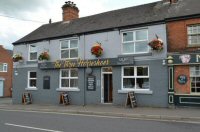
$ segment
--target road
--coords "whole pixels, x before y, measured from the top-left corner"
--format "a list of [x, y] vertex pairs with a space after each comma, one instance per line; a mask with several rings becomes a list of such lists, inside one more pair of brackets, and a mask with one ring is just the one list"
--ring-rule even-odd
[[112, 117], [94, 116], [81, 115], [69, 114], [54, 113], [34, 112], [18, 111], [0, 110], [0, 132], [170, 132], [168, 131], [177, 132], [199, 132], [200, 128], [200, 124], [196, 123], [173, 122], [163, 121], [141, 120], [125, 118]]

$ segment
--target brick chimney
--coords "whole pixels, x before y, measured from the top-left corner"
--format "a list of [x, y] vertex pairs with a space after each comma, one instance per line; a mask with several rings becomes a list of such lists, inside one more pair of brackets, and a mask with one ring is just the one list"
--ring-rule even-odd
[[65, 3], [62, 7], [63, 13], [63, 21], [71, 21], [71, 20], [79, 18], [79, 10], [76, 6], [76, 4], [72, 3], [74, 2], [68, 1], [66, 2]]
[[177, 3], [179, 1], [177, 0], [163, 0], [164, 3], [171, 3], [169, 4]]

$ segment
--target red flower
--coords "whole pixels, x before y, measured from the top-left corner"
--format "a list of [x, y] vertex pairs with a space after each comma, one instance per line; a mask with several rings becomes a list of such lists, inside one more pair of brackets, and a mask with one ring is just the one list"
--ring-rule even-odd
[[101, 43], [99, 43], [97, 42], [91, 49], [91, 53], [97, 57], [101, 56], [103, 52], [103, 48], [101, 47]]

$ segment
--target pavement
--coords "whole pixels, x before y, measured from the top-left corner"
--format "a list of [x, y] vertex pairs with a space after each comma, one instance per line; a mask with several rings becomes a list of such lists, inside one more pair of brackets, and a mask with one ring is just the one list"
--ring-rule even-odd
[[84, 106], [72, 105], [50, 105], [32, 104], [28, 105], [18, 104], [12, 104], [12, 102], [11, 98], [0, 98], [0, 110], [28, 111], [32, 112], [34, 111], [45, 112], [49, 112], [67, 114], [75, 114], [101, 116], [117, 117], [128, 118], [138, 119], [153, 120], [174, 121], [187, 122], [200, 123], [200, 108], [184, 107], [161, 108], [141, 107], [130, 108], [128, 107], [126, 108], [123, 106], [103, 105], [88, 105]]

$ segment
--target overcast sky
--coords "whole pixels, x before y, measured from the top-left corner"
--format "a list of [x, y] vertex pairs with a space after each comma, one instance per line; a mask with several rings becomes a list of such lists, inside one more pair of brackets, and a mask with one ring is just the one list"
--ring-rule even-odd
[[[61, 21], [62, 19], [62, 11], [61, 9], [62, 5], [68, 0], [0, 0], [0, 45], [2, 45], [6, 48], [8, 49], [12, 49], [12, 43], [16, 41], [34, 30], [43, 24], [48, 23], [49, 19], [50, 18], [51, 18], [53, 23], [54, 22]], [[81, 17], [87, 16], [104, 12], [112, 10], [124, 8], [157, 1], [159, 0], [72, 0], [77, 6], [80, 10], [79, 15]]]

